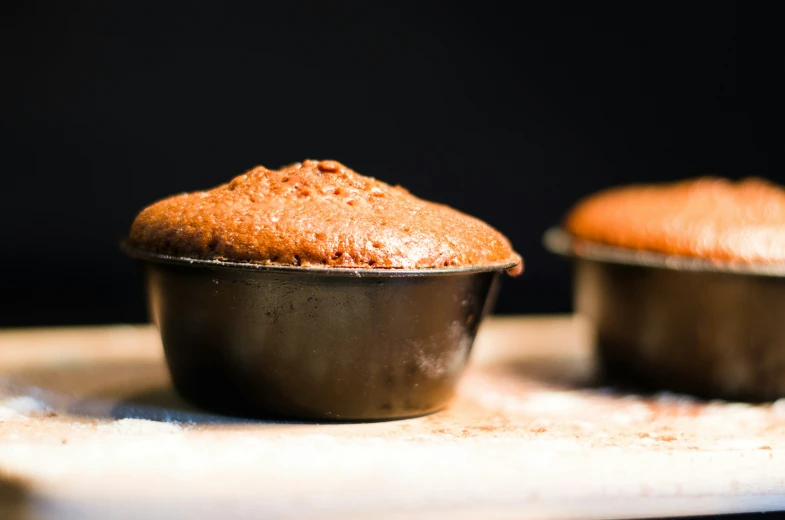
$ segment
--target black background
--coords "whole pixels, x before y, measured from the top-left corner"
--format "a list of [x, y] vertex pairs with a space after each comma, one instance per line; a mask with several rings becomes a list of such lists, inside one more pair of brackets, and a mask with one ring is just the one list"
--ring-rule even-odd
[[169, 194], [215, 186], [259, 163], [272, 168], [307, 158], [334, 158], [359, 171], [482, 218], [504, 232], [526, 259], [527, 271], [521, 278], [506, 280], [497, 309], [499, 313], [550, 313], [570, 310], [569, 268], [542, 250], [541, 235], [580, 197], [609, 185], [714, 174], [735, 178], [753, 174], [784, 182], [785, 57], [776, 3], [527, 3], [449, 2], [257, 2], [246, 5], [214, 2], [141, 6], [122, 2], [2, 4], [0, 95], [2, 202], [0, 206], [0, 326], [143, 321], [145, 317], [138, 267], [116, 248], [138, 209]]

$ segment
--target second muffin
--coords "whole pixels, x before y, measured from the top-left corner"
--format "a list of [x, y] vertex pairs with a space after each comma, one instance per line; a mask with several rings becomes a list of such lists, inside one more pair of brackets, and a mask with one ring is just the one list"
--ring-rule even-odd
[[710, 398], [773, 399], [785, 396], [785, 256], [785, 190], [759, 178], [735, 182], [711, 176], [667, 184], [626, 186], [602, 191], [579, 202], [564, 218], [563, 231], [551, 232], [545, 238], [552, 250], [575, 258], [574, 300], [576, 312], [588, 318], [595, 328], [598, 355], [606, 375], [653, 388], [691, 393]]
[[763, 179], [751, 178], [736, 182], [714, 177], [703, 177], [669, 184], [653, 185], [633, 185], [607, 190], [584, 199], [571, 210], [565, 220], [565, 229], [574, 236], [593, 242], [633, 249], [719, 261], [732, 261], [755, 263], [785, 262], [785, 190]]

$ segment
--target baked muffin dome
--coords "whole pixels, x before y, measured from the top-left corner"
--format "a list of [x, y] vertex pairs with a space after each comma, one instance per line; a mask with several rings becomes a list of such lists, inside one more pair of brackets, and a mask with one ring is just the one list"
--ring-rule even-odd
[[720, 261], [730, 261], [750, 263], [768, 263], [785, 262], [785, 189], [761, 179], [749, 178], [736, 182], [714, 177], [703, 177], [674, 183], [655, 185], [635, 185], [610, 189], [588, 197], [577, 204], [565, 218], [564, 229], [572, 235], [588, 241], [625, 248]]
[[510, 274], [517, 274], [522, 270], [521, 259], [503, 235], [483, 222], [449, 207], [419, 199], [405, 190], [359, 174], [337, 162], [307, 160], [275, 171], [259, 166], [214, 189], [177, 195], [160, 201], [144, 209], [132, 223], [129, 240], [132, 247], [156, 253], [188, 258], [254, 263], [267, 265], [405, 269], [519, 265]]

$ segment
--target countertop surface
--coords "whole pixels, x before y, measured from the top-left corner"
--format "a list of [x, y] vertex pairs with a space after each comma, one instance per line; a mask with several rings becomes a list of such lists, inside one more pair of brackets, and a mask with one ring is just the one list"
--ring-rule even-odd
[[595, 381], [588, 328], [579, 318], [567, 317], [495, 317], [482, 325], [468, 368], [449, 409], [427, 417], [390, 422], [324, 424], [246, 420], [202, 413], [180, 400], [169, 383], [157, 331], [150, 326], [62, 328], [0, 331], [0, 518], [400, 518], [627, 518], [785, 510], [785, 400], [760, 405], [701, 401], [671, 394], [644, 395], [602, 386]]

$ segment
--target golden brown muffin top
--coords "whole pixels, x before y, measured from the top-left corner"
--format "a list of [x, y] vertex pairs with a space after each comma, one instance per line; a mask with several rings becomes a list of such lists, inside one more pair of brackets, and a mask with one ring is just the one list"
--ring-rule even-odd
[[654, 185], [635, 185], [610, 189], [591, 196], [578, 203], [568, 214], [564, 223], [565, 229], [574, 236], [593, 242], [633, 249], [676, 255], [752, 263], [768, 263], [785, 261], [785, 190], [763, 179], [749, 178], [736, 182], [714, 177], [703, 177], [668, 184]]
[[[505, 265], [522, 261], [503, 235], [483, 222], [446, 206], [418, 199], [405, 190], [359, 174], [337, 162], [307, 160], [275, 171], [259, 166], [214, 189], [172, 196], [145, 208], [136, 218], [131, 227], [130, 244], [136, 248], [180, 257], [291, 266], [326, 266], [350, 268], [433, 268]], [[510, 274], [519, 274], [521, 265]]]

